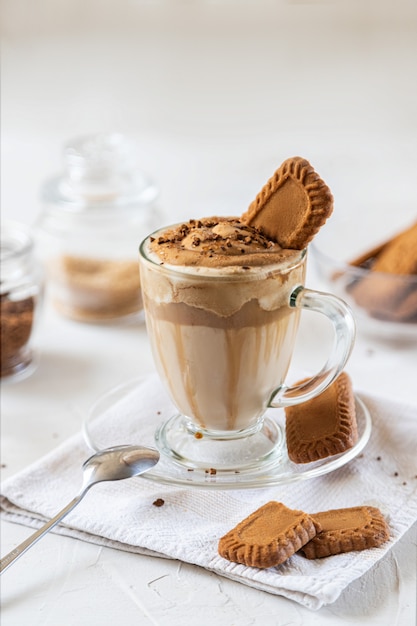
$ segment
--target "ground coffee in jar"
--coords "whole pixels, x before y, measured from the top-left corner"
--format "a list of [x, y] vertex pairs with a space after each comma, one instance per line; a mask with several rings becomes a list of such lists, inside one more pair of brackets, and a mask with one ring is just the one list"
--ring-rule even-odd
[[2, 225], [0, 254], [1, 258], [0, 309], [0, 375], [2, 379], [13, 380], [27, 376], [34, 370], [35, 364], [33, 344], [34, 327], [38, 317], [43, 288], [43, 279], [41, 269], [33, 255], [33, 242], [27, 227], [13, 222], [7, 222]]

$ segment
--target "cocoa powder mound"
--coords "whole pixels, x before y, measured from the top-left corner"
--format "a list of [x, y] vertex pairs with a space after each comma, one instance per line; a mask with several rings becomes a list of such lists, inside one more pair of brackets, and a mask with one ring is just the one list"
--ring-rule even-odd
[[0, 327], [0, 377], [7, 376], [24, 363], [26, 358], [24, 349], [28, 342], [32, 331], [35, 303], [34, 298], [30, 297], [20, 300], [11, 300], [7, 294], [2, 294], [0, 301], [0, 310], [1, 314]]

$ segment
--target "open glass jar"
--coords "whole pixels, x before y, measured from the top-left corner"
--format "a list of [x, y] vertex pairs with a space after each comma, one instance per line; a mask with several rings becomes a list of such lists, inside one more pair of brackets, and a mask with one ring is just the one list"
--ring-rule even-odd
[[15, 381], [26, 377], [33, 372], [37, 364], [36, 353], [34, 349], [34, 333], [39, 317], [43, 292], [43, 275], [41, 267], [34, 256], [34, 246], [30, 232], [24, 225], [10, 221], [6, 221], [2, 224], [1, 231], [0, 258], [1, 264], [0, 300], [1, 318], [0, 324], [1, 344], [0, 375], [2, 380]]
[[41, 191], [42, 210], [35, 226], [38, 249], [46, 269], [48, 294], [58, 311], [70, 318], [85, 322], [100, 322], [136, 318], [142, 309], [137, 252], [138, 244], [144, 236], [159, 226], [159, 211], [155, 203], [158, 193], [157, 186], [136, 166], [136, 144], [122, 134], [112, 133], [82, 137], [67, 144], [63, 149], [64, 169], [62, 174], [45, 182]]

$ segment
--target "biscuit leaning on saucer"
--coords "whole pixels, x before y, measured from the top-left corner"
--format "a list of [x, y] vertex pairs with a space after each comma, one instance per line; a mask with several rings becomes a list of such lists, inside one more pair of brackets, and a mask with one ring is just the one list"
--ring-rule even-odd
[[[358, 435], [354, 392], [351, 379], [346, 372], [342, 372], [331, 385], [319, 395], [303, 403], [285, 408], [286, 420], [286, 439], [289, 458], [295, 463], [309, 463], [341, 453], [351, 448], [357, 443]], [[296, 384], [300, 384], [305, 381], [300, 381]]]
[[331, 214], [333, 209], [333, 197], [329, 188], [314, 170], [308, 161], [301, 157], [293, 157], [284, 161], [260, 191], [245, 213], [241, 216], [241, 221], [248, 225], [257, 227], [265, 235], [285, 249], [304, 249]]

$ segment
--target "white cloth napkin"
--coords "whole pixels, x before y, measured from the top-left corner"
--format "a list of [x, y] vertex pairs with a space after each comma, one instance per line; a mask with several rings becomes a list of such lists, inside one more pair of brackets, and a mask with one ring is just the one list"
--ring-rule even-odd
[[[362, 393], [361, 397], [371, 412], [373, 428], [369, 443], [359, 456], [343, 467], [329, 474], [309, 480], [285, 485], [258, 489], [223, 491], [168, 486], [141, 478], [96, 485], [55, 531], [90, 542], [132, 552], [151, 554], [189, 562], [258, 589], [287, 597], [312, 609], [334, 602], [346, 586], [373, 566], [411, 526], [417, 520], [417, 408], [369, 396]], [[360, 505], [378, 506], [390, 524], [391, 540], [381, 547], [361, 552], [353, 552], [317, 560], [308, 560], [297, 554], [279, 567], [262, 570], [228, 562], [217, 554], [218, 539], [250, 513], [269, 500], [279, 500], [289, 507], [312, 513], [326, 509]], [[81, 484], [81, 464], [91, 453], [80, 433], [31, 466], [2, 483], [0, 504], [3, 518], [37, 528], [43, 519], [53, 517], [78, 491]], [[155, 427], [173, 413], [173, 408], [155, 375], [139, 382], [132, 392], [105, 413], [96, 424], [102, 444], [115, 445], [123, 443], [152, 444]], [[164, 500], [163, 506], [152, 505], [158, 497]]]

